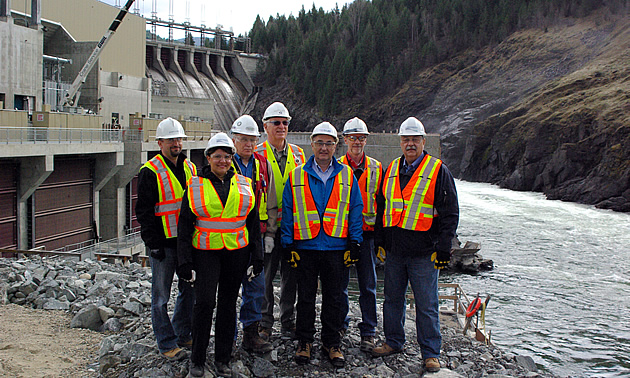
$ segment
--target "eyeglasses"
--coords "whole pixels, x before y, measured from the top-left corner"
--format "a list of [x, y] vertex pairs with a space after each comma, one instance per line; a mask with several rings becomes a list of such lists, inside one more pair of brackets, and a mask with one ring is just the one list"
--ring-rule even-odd
[[411, 142], [415, 144], [419, 144], [424, 138], [420, 136], [416, 137], [401, 137], [401, 142], [405, 144]]
[[362, 141], [360, 142], [366, 141], [367, 137], [368, 136], [346, 136], [349, 140], [354, 142], [355, 141]]
[[285, 121], [287, 120], [283, 121], [268, 121], [266, 122], [275, 126], [281, 126], [279, 125], [287, 126], [289, 125], [289, 121]]
[[237, 141], [241, 143], [247, 143], [254, 144], [257, 142], [257, 138], [255, 138], [249, 137], [251, 138], [243, 137], [237, 137], [236, 140]]
[[180, 137], [178, 138], [173, 138], [161, 139], [165, 142], [170, 143], [177, 143], [182, 142], [182, 138]]
[[210, 158], [216, 161], [229, 161], [232, 159], [232, 155], [218, 155], [214, 154], [216, 155], [210, 155]]
[[311, 142], [320, 149], [324, 147], [329, 148], [333, 147], [337, 144], [333, 142], [314, 141], [316, 142]]

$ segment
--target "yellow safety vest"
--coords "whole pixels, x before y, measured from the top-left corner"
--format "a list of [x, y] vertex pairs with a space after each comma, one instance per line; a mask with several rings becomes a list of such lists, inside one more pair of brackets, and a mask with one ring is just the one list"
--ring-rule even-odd
[[331, 194], [329, 198], [321, 220], [310, 188], [308, 174], [301, 165], [292, 171], [289, 178], [293, 197], [294, 240], [307, 240], [315, 238], [319, 233], [322, 222], [324, 232], [331, 237], [345, 238], [348, 234], [348, 222], [350, 198], [353, 181], [352, 169], [344, 164], [341, 171], [336, 175]]
[[384, 178], [383, 193], [386, 201], [383, 219], [384, 227], [391, 227], [395, 226], [409, 230], [418, 231], [426, 231], [430, 229], [434, 217], [438, 215], [433, 206], [434, 202], [435, 187], [438, 173], [442, 164], [441, 160], [426, 154], [420, 165], [415, 171], [409, 182], [401, 192], [399, 174], [400, 157], [393, 161], [388, 168]]
[[[363, 231], [373, 231], [376, 220], [376, 198], [382, 174], [382, 167], [381, 162], [365, 155], [365, 169], [358, 182], [364, 204], [362, 212], [363, 216]], [[350, 166], [350, 165], [345, 154], [337, 160], [341, 163]]]
[[[184, 191], [179, 181], [166, 163], [162, 154], [158, 154], [145, 163], [141, 168], [147, 168], [154, 172], [157, 179], [159, 199], [155, 206], [155, 215], [161, 217], [166, 238], [173, 238], [177, 237], [177, 224], [180, 212], [181, 202], [183, 197]], [[187, 159], [184, 162], [184, 169], [187, 182], [193, 176], [197, 174], [196, 166]]]
[[249, 213], [254, 207], [255, 201], [250, 179], [239, 174], [235, 174], [231, 179], [229, 192], [225, 206], [223, 204], [211, 181], [201, 177], [193, 177], [189, 182], [187, 191], [190, 209], [197, 217], [193, 233], [192, 244], [194, 248], [204, 250], [219, 250], [224, 248], [230, 250], [241, 249], [249, 244], [249, 237], [246, 225], [246, 220]]
[[[278, 213], [277, 222], [278, 227], [280, 226], [282, 215], [282, 198], [283, 190], [289, 176], [289, 173], [295, 168], [305, 163], [305, 157], [303, 149], [296, 145], [288, 143], [288, 153], [287, 160], [283, 175], [282, 175], [271, 146], [267, 140], [258, 146], [256, 152], [261, 153], [270, 162], [273, 172], [275, 183]], [[281, 179], [281, 186], [279, 177]]]

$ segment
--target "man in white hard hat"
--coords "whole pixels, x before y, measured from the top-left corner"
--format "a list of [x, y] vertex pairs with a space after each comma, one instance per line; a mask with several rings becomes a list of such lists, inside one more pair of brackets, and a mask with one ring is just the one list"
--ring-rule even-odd
[[406, 289], [410, 283], [415, 299], [417, 339], [426, 370], [434, 373], [440, 370], [439, 360], [441, 345], [438, 302], [438, 282], [439, 270], [447, 266], [450, 260], [451, 244], [456, 232], [459, 216], [457, 193], [453, 177], [441, 160], [430, 155], [424, 150], [426, 133], [423, 124], [417, 119], [411, 116], [400, 125], [399, 135], [403, 156], [394, 160], [385, 173], [382, 190], [385, 202], [383, 220], [385, 248], [388, 252], [385, 268], [383, 319], [386, 342], [372, 350], [372, 356], [381, 357], [402, 351], [405, 341], [404, 321], [405, 317]]
[[160, 353], [169, 360], [185, 359], [186, 353], [179, 347], [190, 347], [192, 343], [192, 312], [194, 301], [194, 293], [190, 283], [179, 280], [178, 285], [179, 293], [176, 301], [172, 321], [168, 316], [168, 307], [172, 283], [177, 265], [177, 226], [181, 202], [188, 179], [197, 174], [196, 166], [182, 153], [182, 139], [186, 137], [184, 130], [180, 122], [169, 117], [158, 124], [156, 138], [160, 152], [142, 166], [138, 175], [138, 197], [136, 205], [137, 219], [141, 226], [141, 236], [149, 254], [152, 273], [151, 312], [153, 329]]
[[[376, 272], [375, 233], [377, 234], [376, 243], [378, 250], [378, 258], [383, 262], [385, 257], [380, 235], [383, 209], [381, 204], [377, 206], [377, 195], [380, 191], [383, 174], [381, 162], [366, 155], [364, 151], [369, 133], [367, 126], [363, 120], [355, 117], [346, 122], [343, 129], [344, 142], [348, 147], [347, 153], [338, 161], [351, 167], [359, 185], [363, 201], [363, 241], [361, 245], [361, 256], [356, 265], [357, 278], [360, 292], [359, 301], [362, 317], [359, 327], [361, 336], [360, 351], [369, 352], [374, 348], [374, 337], [377, 324], [376, 286], [377, 279]], [[349, 306], [347, 287], [349, 280], [349, 268], [344, 271], [344, 297], [342, 314], [344, 321], [344, 330], [348, 328], [350, 321], [348, 314]], [[382, 217], [379, 221], [377, 213]]]
[[310, 360], [314, 338], [318, 281], [321, 282], [322, 304], [320, 317], [322, 326], [321, 333], [322, 347], [334, 367], [342, 367], [346, 364], [341, 348], [341, 331], [343, 320], [340, 315], [343, 304], [343, 275], [346, 268], [359, 260], [362, 237], [362, 214], [363, 205], [359, 188], [350, 168], [340, 163], [333, 157], [338, 140], [336, 129], [328, 121], [315, 126], [311, 135], [311, 144], [314, 154], [305, 164], [292, 170], [283, 193], [282, 222], [281, 226], [283, 253], [283, 260], [289, 261], [296, 271], [298, 295], [296, 333], [299, 342], [295, 360], [298, 364], [306, 364]]
[[282, 206], [282, 193], [289, 174], [296, 167], [302, 165], [305, 161], [304, 151], [298, 146], [287, 142], [288, 129], [291, 118], [287, 108], [281, 102], [274, 102], [266, 109], [262, 118], [264, 129], [267, 135], [267, 140], [258, 146], [256, 151], [265, 157], [271, 164], [275, 187], [268, 189], [269, 196], [276, 195], [278, 210], [278, 217], [277, 221], [278, 229], [274, 238], [266, 235], [264, 239], [265, 249], [265, 297], [263, 302], [260, 335], [267, 339], [271, 336], [274, 319], [273, 309], [274, 305], [273, 281], [279, 266], [281, 278], [280, 313], [281, 333], [290, 336], [294, 336], [295, 328], [295, 316], [296, 286], [294, 274], [291, 270], [286, 261], [281, 261], [281, 252], [279, 227], [281, 222]]
[[[277, 229], [277, 199], [273, 190], [269, 196], [269, 188], [274, 188], [273, 177], [273, 171], [269, 162], [265, 157], [255, 151], [259, 134], [257, 122], [250, 115], [243, 115], [234, 121], [231, 128], [232, 138], [236, 151], [234, 155], [234, 165], [238, 173], [251, 179], [260, 218], [261, 234], [273, 239]], [[262, 319], [262, 305], [265, 293], [265, 274], [253, 277], [245, 275], [242, 281], [242, 297], [240, 313], [240, 318], [243, 328], [242, 346], [246, 351], [258, 353], [265, 353], [272, 350], [272, 345], [259, 336], [259, 324]]]

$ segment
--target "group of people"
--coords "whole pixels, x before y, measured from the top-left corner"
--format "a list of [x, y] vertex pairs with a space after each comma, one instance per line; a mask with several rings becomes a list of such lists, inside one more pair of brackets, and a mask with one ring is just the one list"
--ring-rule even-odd
[[[364, 154], [369, 132], [364, 120], [353, 118], [343, 126], [342, 136], [349, 150], [338, 160], [334, 156], [339, 140], [336, 128], [327, 121], [316, 125], [310, 136], [313, 155], [306, 161], [303, 149], [286, 141], [291, 118], [284, 104], [276, 102], [267, 107], [262, 120], [267, 140], [257, 145], [260, 134], [256, 121], [249, 115], [240, 116], [232, 125], [231, 136], [220, 132], [210, 139], [204, 153], [208, 163], [199, 170], [182, 152], [182, 141], [186, 136], [181, 124], [170, 117], [160, 123], [155, 135], [161, 151], [140, 168], [136, 212], [152, 266], [152, 324], [160, 353], [169, 360], [185, 359], [190, 348], [190, 376], [204, 376], [214, 310], [216, 306], [214, 357], [218, 376], [231, 376], [230, 361], [237, 334], [237, 297], [242, 288], [240, 319], [243, 329], [242, 348], [255, 353], [269, 353], [274, 320], [274, 278], [280, 270], [280, 322], [282, 335], [297, 339], [296, 364], [308, 364], [313, 352], [317, 290], [321, 288], [321, 348], [334, 367], [344, 367], [345, 361], [341, 346], [346, 329], [350, 326], [348, 290], [349, 269], [355, 265], [359, 287], [361, 351], [380, 357], [402, 352], [405, 341], [406, 290], [410, 283], [416, 304], [417, 337], [426, 371], [438, 372], [441, 343], [438, 304], [438, 270], [447, 266], [459, 216], [457, 195], [453, 178], [444, 163], [424, 151], [426, 132], [421, 122], [412, 116], [399, 125], [401, 155], [384, 170], [381, 162]], [[385, 262], [383, 324], [385, 342], [375, 346], [377, 319], [376, 286], [376, 260]], [[168, 316], [168, 303], [175, 273], [179, 276], [177, 297], [172, 318]]]

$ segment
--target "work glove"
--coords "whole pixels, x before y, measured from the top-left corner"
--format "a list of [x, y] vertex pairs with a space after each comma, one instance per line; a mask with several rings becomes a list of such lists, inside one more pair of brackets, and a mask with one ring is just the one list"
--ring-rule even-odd
[[272, 253], [273, 250], [275, 245], [274, 238], [271, 236], [265, 236], [264, 239], [264, 249], [265, 253]]
[[289, 264], [292, 268], [296, 268], [299, 260], [300, 260], [300, 256], [299, 255], [295, 250], [295, 248], [293, 244], [292, 244], [287, 247], [283, 248], [283, 254], [284, 258]]
[[381, 263], [384, 263], [386, 258], [386, 251], [382, 246], [378, 246], [377, 249], [377, 254], [376, 256]]
[[349, 250], [345, 252], [344, 257], [344, 263], [346, 267], [349, 267], [353, 265], [359, 261], [360, 255], [360, 244], [355, 242], [350, 242], [349, 245]]
[[162, 261], [165, 257], [165, 252], [163, 247], [159, 247], [161, 248], [154, 249], [150, 249], [149, 252], [150, 256], [156, 260], [158, 261]]
[[251, 282], [252, 280], [260, 275], [263, 269], [263, 260], [254, 260], [250, 266], [248, 268], [246, 273], [248, 277], [248, 281]]
[[192, 263], [188, 263], [177, 267], [176, 272], [179, 278], [183, 280], [184, 281], [192, 283], [195, 281], [196, 277], [196, 272], [192, 269], [193, 267]]
[[448, 267], [450, 260], [450, 251], [436, 251], [438, 252], [434, 252], [431, 256], [431, 259], [434, 263], [434, 267], [439, 270]]

